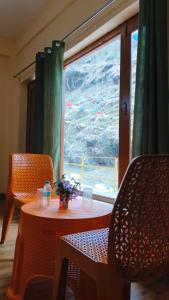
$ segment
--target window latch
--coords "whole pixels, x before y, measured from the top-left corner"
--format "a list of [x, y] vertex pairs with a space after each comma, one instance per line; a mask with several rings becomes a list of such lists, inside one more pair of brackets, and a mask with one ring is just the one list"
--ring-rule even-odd
[[128, 106], [126, 102], [124, 102], [121, 104], [122, 110], [124, 113], [124, 115], [127, 115], [128, 111]]

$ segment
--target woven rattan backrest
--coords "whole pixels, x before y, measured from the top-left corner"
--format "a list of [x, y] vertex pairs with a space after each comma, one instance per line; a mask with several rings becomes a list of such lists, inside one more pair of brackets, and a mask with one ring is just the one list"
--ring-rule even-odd
[[12, 193], [22, 192], [25, 193], [30, 193], [35, 192], [37, 188], [42, 188], [46, 179], [50, 180], [53, 185], [53, 181], [54, 183], [53, 165], [51, 157], [49, 155], [39, 154], [30, 154], [20, 153], [18, 154], [13, 154], [10, 159], [10, 169], [11, 177], [9, 180], [10, 188]]
[[119, 191], [112, 215], [112, 220], [110, 228], [109, 239], [108, 259], [110, 266], [114, 263], [117, 264], [122, 276], [132, 281], [137, 281], [147, 279], [152, 276], [161, 274], [169, 270], [169, 156], [165, 155], [155, 156], [141, 156], [135, 159], [130, 165], [127, 171]]

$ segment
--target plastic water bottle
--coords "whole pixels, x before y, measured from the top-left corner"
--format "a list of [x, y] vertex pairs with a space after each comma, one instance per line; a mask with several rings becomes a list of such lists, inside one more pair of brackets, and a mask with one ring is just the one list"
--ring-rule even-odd
[[38, 188], [36, 192], [35, 199], [35, 209], [39, 209], [43, 208], [43, 203], [44, 205], [43, 200], [43, 188]]
[[43, 188], [43, 198], [44, 206], [49, 206], [50, 204], [51, 196], [51, 192], [52, 190], [51, 185], [49, 180], [46, 180]]

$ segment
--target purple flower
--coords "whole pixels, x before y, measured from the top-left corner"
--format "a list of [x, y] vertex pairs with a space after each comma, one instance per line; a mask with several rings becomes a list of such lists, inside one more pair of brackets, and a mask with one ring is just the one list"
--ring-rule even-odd
[[74, 197], [78, 195], [80, 188], [80, 182], [76, 179], [74, 177], [70, 177], [66, 174], [63, 174], [56, 187], [56, 192], [57, 194], [65, 196], [65, 197], [68, 196]]

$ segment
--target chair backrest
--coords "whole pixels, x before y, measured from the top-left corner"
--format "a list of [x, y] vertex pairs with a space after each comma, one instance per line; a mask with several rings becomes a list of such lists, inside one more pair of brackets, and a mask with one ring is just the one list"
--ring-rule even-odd
[[51, 186], [54, 182], [54, 178], [53, 163], [51, 158], [49, 155], [41, 154], [35, 154], [19, 153], [17, 154], [12, 154], [10, 158], [10, 167], [9, 182], [9, 186], [8, 190], [13, 194], [20, 192], [27, 193], [31, 193], [35, 192], [37, 188], [42, 188], [46, 179], [50, 180], [51, 184]]
[[169, 270], [169, 155], [148, 155], [146, 156], [141, 156], [133, 160], [128, 169], [121, 185], [113, 211], [109, 234], [108, 257], [109, 266], [114, 267], [110, 265], [114, 263], [124, 279], [132, 281], [141, 281], [164, 273]]

